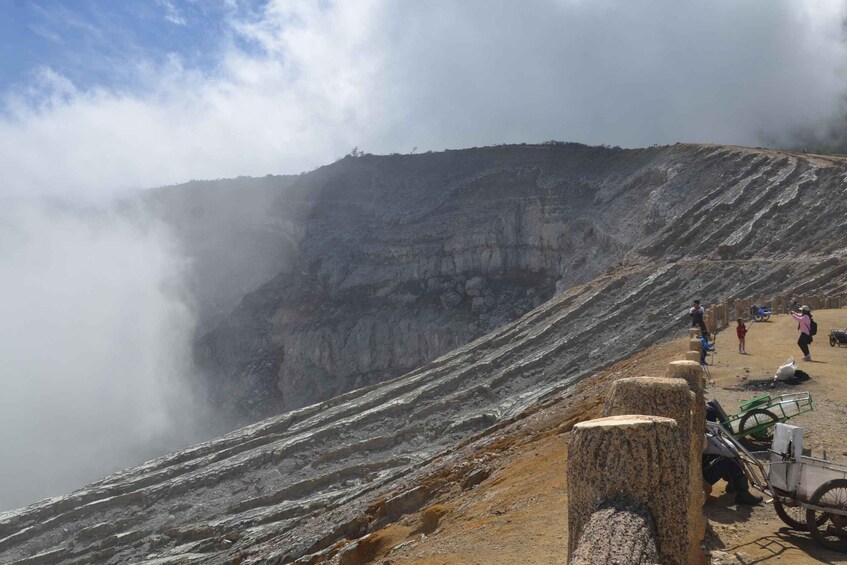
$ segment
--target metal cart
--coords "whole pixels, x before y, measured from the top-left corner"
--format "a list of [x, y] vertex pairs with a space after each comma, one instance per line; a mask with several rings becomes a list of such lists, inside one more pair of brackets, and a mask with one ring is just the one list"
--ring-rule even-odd
[[708, 421], [707, 430], [733, 446], [752, 486], [772, 498], [775, 511], [785, 524], [794, 529], [808, 532], [821, 545], [831, 550], [847, 553], [847, 466], [803, 455], [803, 428], [782, 423], [776, 423], [773, 444], [767, 452], [750, 452], [723, 426]]
[[733, 415], [727, 415], [715, 399], [708, 402], [716, 408], [721, 422], [738, 438], [746, 438], [757, 441], [770, 443], [773, 437], [773, 429], [777, 422], [784, 422], [799, 414], [813, 410], [813, 405], [811, 394], [807, 392], [802, 392], [772, 396], [768, 394], [762, 395], [740, 404], [740, 411]]

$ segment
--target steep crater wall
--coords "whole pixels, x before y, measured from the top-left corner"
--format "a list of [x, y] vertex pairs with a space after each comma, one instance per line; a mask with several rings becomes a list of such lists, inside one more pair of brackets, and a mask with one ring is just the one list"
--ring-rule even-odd
[[[214, 274], [216, 265], [238, 265], [236, 283], [225, 286], [214, 276], [200, 277], [201, 296], [225, 295], [198, 343], [197, 354], [217, 403], [247, 421], [305, 405], [395, 377], [514, 320], [560, 291], [586, 282], [615, 265], [703, 256], [720, 260], [838, 255], [843, 252], [839, 231], [845, 206], [831, 195], [843, 190], [844, 166], [840, 160], [729, 147], [688, 145], [628, 150], [562, 144], [538, 146], [505, 146], [419, 155], [350, 157], [302, 176], [239, 180], [238, 188], [219, 180], [212, 200], [197, 188], [175, 187], [162, 194], [182, 201], [183, 214], [171, 212], [171, 223], [200, 206], [213, 223], [220, 223], [233, 198], [249, 209], [233, 232], [243, 248], [273, 248], [253, 271], [241, 252], [231, 253], [226, 236], [201, 246], [213, 229], [202, 219], [193, 221], [201, 228], [179, 231], [188, 249], [202, 248], [198, 268]], [[695, 294], [709, 293], [711, 282], [703, 280]], [[745, 267], [739, 263], [737, 282], [743, 287]], [[249, 208], [255, 193], [260, 205]]]

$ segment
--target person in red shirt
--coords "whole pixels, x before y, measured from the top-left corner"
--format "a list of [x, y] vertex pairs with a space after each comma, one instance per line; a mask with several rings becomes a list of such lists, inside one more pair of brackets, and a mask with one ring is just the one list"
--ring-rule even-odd
[[736, 331], [739, 342], [739, 354], [746, 354], [745, 341], [745, 337], [748, 330], [745, 325], [742, 318], [737, 318], [737, 324]]

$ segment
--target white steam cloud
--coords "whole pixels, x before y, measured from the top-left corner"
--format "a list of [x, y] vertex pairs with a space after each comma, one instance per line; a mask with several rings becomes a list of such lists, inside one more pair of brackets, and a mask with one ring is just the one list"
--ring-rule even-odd
[[75, 209], [55, 204], [7, 202], [0, 212], [0, 447], [0, 510], [25, 505], [46, 496], [63, 494], [109, 472], [140, 462], [197, 437], [197, 416], [201, 409], [192, 390], [191, 343], [194, 319], [180, 288], [184, 266], [171, 251], [172, 245], [162, 228], [101, 210]]
[[176, 54], [163, 67], [137, 60], [115, 72], [135, 77], [139, 89], [79, 88], [54, 70], [42, 69], [32, 82], [6, 95], [6, 120], [0, 120], [0, 164], [7, 190], [28, 191], [34, 184], [62, 192], [162, 185], [188, 180], [302, 171], [341, 157], [353, 147], [383, 153], [553, 139], [598, 144], [640, 146], [687, 141], [758, 145], [765, 139], [784, 139], [798, 128], [823, 128], [841, 113], [847, 86], [847, 44], [842, 23], [847, 17], [847, 4], [839, 0], [800, 0], [788, 2], [718, 0], [702, 3], [559, 0], [528, 2], [473, 0], [437, 4], [375, 0], [320, 2], [316, 0], [270, 0], [257, 15], [234, 11], [220, 40], [219, 65], [210, 72], [185, 67]]

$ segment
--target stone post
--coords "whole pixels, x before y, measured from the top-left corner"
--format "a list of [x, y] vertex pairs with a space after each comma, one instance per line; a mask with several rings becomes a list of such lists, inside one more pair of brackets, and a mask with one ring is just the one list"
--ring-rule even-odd
[[628, 564], [643, 565], [654, 565], [660, 562], [655, 524], [649, 512], [644, 506], [627, 501], [616, 500], [603, 504], [591, 516], [584, 528], [574, 552], [569, 555], [570, 565], [607, 565], [611, 563], [620, 563], [623, 557]]
[[702, 342], [698, 339], [690, 339], [689, 342], [689, 349], [690, 351], [694, 351], [701, 352], [702, 348]]
[[[700, 554], [700, 542], [703, 538], [705, 526], [702, 516], [703, 499], [700, 458], [702, 454], [701, 441], [703, 434], [703, 424], [693, 425], [693, 404], [696, 399], [695, 393], [691, 391], [686, 380], [679, 378], [633, 377], [618, 380], [613, 383], [604, 407], [603, 417], [631, 414], [638, 414], [673, 418], [679, 426], [678, 432], [681, 444], [696, 452], [696, 458], [691, 455], [686, 463], [686, 469], [689, 479], [687, 491], [677, 493], [679, 503], [688, 509], [687, 520], [686, 537], [689, 541], [689, 562], [694, 563]], [[697, 434], [697, 438], [692, 437], [693, 432]]]
[[576, 424], [570, 434], [568, 449], [568, 541], [569, 555], [577, 555], [578, 544], [591, 517], [605, 503], [617, 500], [646, 508], [656, 527], [656, 539], [660, 563], [671, 565], [687, 563], [689, 556], [687, 528], [687, 509], [676, 497], [688, 490], [688, 446], [681, 445], [678, 423], [670, 418], [640, 415], [626, 415], [597, 419]]
[[700, 335], [700, 331], [699, 327], [691, 327], [689, 331], [689, 338], [692, 339], [699, 339]]
[[[685, 382], [691, 394], [691, 428], [689, 448], [690, 463], [689, 468], [689, 485], [691, 512], [689, 516], [689, 542], [699, 549], [699, 543], [705, 537], [706, 521], [702, 509], [705, 502], [705, 495], [702, 488], [703, 481], [702, 477], [701, 464], [702, 453], [705, 447], [705, 400], [704, 393], [705, 381], [703, 369], [699, 366], [699, 358], [697, 363], [690, 361], [676, 361], [669, 363], [666, 373], [666, 378], [680, 380]], [[699, 554], [692, 552], [692, 563]]]
[[696, 351], [687, 351], [684, 356], [685, 360], [697, 362], [699, 366], [699, 364], [701, 356], [701, 354]]
[[705, 445], [705, 401], [704, 395], [705, 379], [704, 372], [699, 363], [699, 356], [696, 362], [691, 360], [675, 361], [669, 363], [666, 373], [666, 378], [672, 378], [683, 379], [688, 385], [691, 392], [695, 394], [695, 400], [692, 407], [693, 420], [703, 434], [695, 434], [694, 438], [700, 438], [699, 450], [693, 449], [697, 453], [698, 459]]

